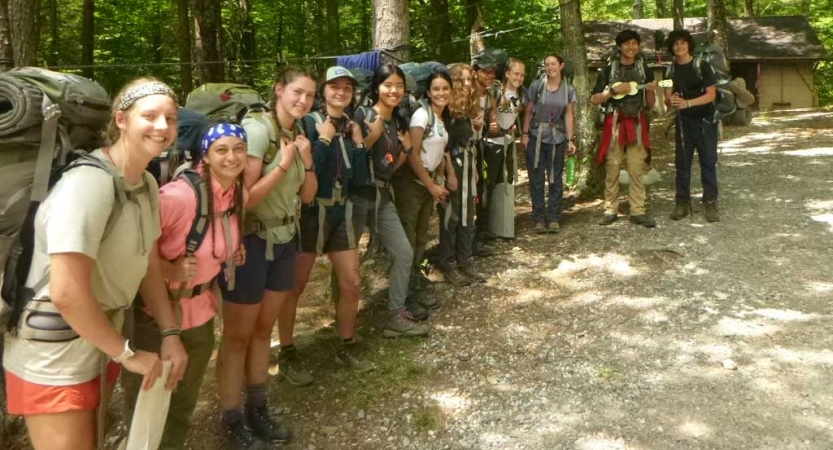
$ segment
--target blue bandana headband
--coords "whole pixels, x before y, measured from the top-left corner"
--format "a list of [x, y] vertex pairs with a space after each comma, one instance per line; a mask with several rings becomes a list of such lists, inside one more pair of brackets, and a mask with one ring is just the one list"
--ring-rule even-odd
[[235, 137], [247, 142], [247, 135], [243, 127], [235, 124], [221, 123], [211, 127], [203, 136], [201, 148], [203, 154], [205, 154], [213, 143], [224, 137]]

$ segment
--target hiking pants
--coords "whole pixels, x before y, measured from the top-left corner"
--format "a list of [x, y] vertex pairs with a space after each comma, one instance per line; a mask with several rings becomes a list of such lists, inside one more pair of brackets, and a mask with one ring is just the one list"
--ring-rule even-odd
[[[358, 222], [356, 242], [358, 242], [365, 226], [369, 228], [374, 239], [379, 239], [393, 261], [388, 274], [390, 286], [389, 291], [389, 311], [397, 311], [405, 309], [405, 301], [407, 296], [412, 264], [414, 259], [413, 250], [404, 229], [390, 192], [384, 189], [378, 189], [375, 194], [381, 196], [377, 212], [375, 202], [360, 196], [353, 196], [353, 213]], [[338, 299], [338, 282], [332, 284], [334, 298]]]
[[414, 269], [418, 268], [428, 242], [428, 230], [434, 199], [426, 187], [417, 182], [416, 176], [408, 165], [399, 168], [400, 175], [392, 180], [395, 194], [395, 203], [402, 225], [404, 232], [413, 251], [413, 261], [412, 265]]
[[[535, 168], [535, 153], [537, 136], [530, 134], [529, 142], [526, 149], [526, 161], [529, 178], [529, 188], [532, 202], [533, 214], [533, 220], [537, 223], [555, 223], [559, 221], [563, 192], [563, 173], [567, 141], [557, 145], [541, 143], [538, 168]], [[544, 184], [548, 182], [548, 203], [545, 210]]]
[[[504, 182], [502, 173], [505, 155], [504, 154], [502, 145], [489, 142], [482, 139], [478, 145], [478, 171], [479, 177], [477, 189], [480, 196], [480, 202], [476, 205], [477, 211], [476, 227], [478, 231], [488, 230], [489, 226], [489, 211], [492, 195], [496, 184]], [[512, 145], [507, 147], [507, 151], [512, 151]]]
[[647, 152], [645, 148], [636, 144], [628, 145], [624, 151], [621, 146], [616, 143], [609, 149], [605, 157], [605, 170], [604, 215], [617, 215], [619, 206], [619, 174], [624, 162], [629, 177], [628, 198], [631, 216], [645, 215], [646, 189], [643, 180], [646, 170], [646, 164]]
[[675, 155], [676, 177], [676, 201], [681, 202], [686, 202], [690, 200], [690, 190], [692, 166], [695, 149], [697, 150], [699, 159], [701, 180], [703, 191], [702, 202], [712, 202], [718, 199], [717, 161], [718, 157], [717, 149], [718, 141], [718, 124], [699, 118], [689, 118], [678, 112]]
[[[464, 176], [471, 180], [471, 174], [463, 174], [463, 168], [457, 164], [456, 158], [452, 158], [454, 168], [458, 181], [458, 189], [450, 193], [446, 207], [438, 203], [438, 209], [440, 221], [439, 246], [439, 267], [442, 272], [454, 271], [458, 267], [464, 267], [469, 264], [473, 251], [473, 245], [476, 228], [472, 220], [475, 210], [474, 197], [470, 188], [468, 197], [464, 200], [462, 184]], [[466, 224], [461, 223], [463, 207], [467, 208], [466, 219]]]
[[[183, 448], [190, 426], [192, 414], [196, 406], [201, 384], [214, 348], [214, 319], [198, 327], [182, 330], [180, 338], [188, 356], [188, 363], [183, 377], [173, 392], [159, 450], [171, 450]], [[133, 308], [134, 318], [133, 335], [130, 339], [138, 350], [159, 353], [161, 346], [160, 331], [153, 318], [144, 313], [139, 306]], [[132, 420], [137, 398], [141, 388], [143, 376], [124, 370], [120, 379], [124, 390], [124, 418], [128, 428]]]

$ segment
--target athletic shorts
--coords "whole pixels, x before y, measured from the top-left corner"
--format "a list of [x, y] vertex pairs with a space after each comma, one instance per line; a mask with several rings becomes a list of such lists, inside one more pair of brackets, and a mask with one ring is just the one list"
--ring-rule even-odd
[[[79, 410], [93, 410], [97, 408], [100, 402], [100, 376], [86, 382], [72, 385], [57, 386], [41, 385], [24, 380], [5, 370], [6, 382], [7, 408], [9, 415], [27, 415], [50, 414]], [[111, 389], [117, 381], [121, 365], [111, 361], [108, 365], [107, 372], [107, 382]]]
[[362, 218], [352, 214], [334, 214], [326, 213], [322, 229], [320, 225], [318, 206], [303, 206], [301, 213], [301, 253], [318, 253], [319, 241], [321, 239], [321, 254], [355, 249], [357, 245], [355, 228], [357, 227], [356, 220]]
[[244, 265], [236, 267], [235, 278], [235, 290], [227, 290], [227, 281], [223, 270], [219, 277], [219, 284], [224, 300], [238, 304], [257, 304], [261, 302], [265, 291], [285, 292], [290, 291], [294, 288], [295, 268], [298, 244], [296, 238], [284, 244], [273, 244], [274, 260], [270, 261], [266, 259], [267, 241], [253, 234], [244, 237], [243, 242], [246, 252], [246, 260]]

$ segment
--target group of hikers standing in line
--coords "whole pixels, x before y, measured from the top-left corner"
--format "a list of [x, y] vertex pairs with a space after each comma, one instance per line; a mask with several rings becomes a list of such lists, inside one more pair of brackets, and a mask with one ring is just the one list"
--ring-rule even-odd
[[[384, 63], [374, 74], [368, 94], [374, 106], [357, 108], [353, 118], [344, 113], [354, 100], [355, 79], [344, 67], [330, 67], [320, 85], [311, 71], [286, 68], [274, 83], [274, 101], [268, 114], [213, 126], [202, 139], [202, 158], [191, 167], [208, 188], [209, 229], [199, 248], [189, 248], [189, 229], [196, 218], [197, 194], [183, 177], [160, 187], [144, 170], [150, 162], [177, 141], [177, 99], [170, 87], [153, 78], [141, 78], [126, 85], [114, 99], [107, 145], [91, 155], [118, 172], [130, 198], [113, 218], [114, 180], [106, 171], [82, 166], [64, 174], [36, 214], [35, 252], [27, 287], [48, 275], [48, 283], [38, 286], [34, 300], [52, 302], [78, 338], [60, 342], [41, 342], [8, 335], [4, 355], [9, 413], [23, 415], [35, 449], [93, 449], [96, 445], [96, 409], [122, 366], [128, 424], [139, 391], [152, 385], [162, 372], [162, 360], [173, 363], [167, 386], [174, 391], [160, 448], [182, 448], [214, 346], [215, 318], [222, 309], [222, 337], [217, 360], [217, 390], [225, 435], [230, 448], [257, 449], [291, 438], [287, 426], [266, 407], [272, 330], [277, 321], [280, 339], [279, 376], [300, 387], [314, 382], [293, 342], [297, 307], [318, 255], [327, 255], [333, 267], [338, 338], [333, 355], [335, 361], [361, 373], [375, 369], [355, 331], [360, 298], [359, 239], [367, 227], [391, 256], [388, 320], [382, 332], [387, 336], [424, 336], [430, 329], [422, 322], [439, 304], [432, 296], [416, 294], [428, 281], [420, 271], [435, 203], [439, 212], [439, 267], [446, 281], [457, 287], [486, 280], [473, 264], [478, 244], [490, 239], [487, 198], [498, 182], [515, 183], [515, 141], [525, 149], [535, 232], [559, 232], [564, 156], [575, 154], [575, 89], [562, 79], [564, 60], [555, 53], [544, 58], [543, 76], [524, 88], [525, 64], [512, 58], [501, 72], [485, 50], [471, 64], [457, 63], [430, 75], [426, 97], [409, 119], [396, 113], [405, 93], [406, 76], [396, 64]], [[645, 109], [653, 106], [657, 87], [649, 70], [634, 67], [641, 37], [628, 29], [615, 37], [620, 56], [617, 70], [602, 69], [590, 101], [605, 106], [604, 138], [597, 161], [606, 167], [604, 212], [600, 224], [609, 225], [618, 218], [618, 170], [624, 165], [629, 174], [630, 222], [652, 228], [655, 222], [646, 214], [644, 177], [651, 148]], [[666, 88], [666, 104], [679, 111], [676, 142], [677, 194], [672, 220], [690, 213], [690, 169], [695, 147], [700, 155], [706, 220], [717, 221], [716, 125], [713, 119], [714, 77], [704, 65], [701, 78], [693, 74], [691, 34], [675, 31], [668, 39], [674, 59], [673, 88]], [[644, 74], [645, 93], [614, 100], [631, 89], [614, 81], [637, 81]], [[123, 312], [131, 308], [134, 315], [132, 335], [122, 336]], [[323, 99], [321, 109], [311, 112], [317, 94]]]

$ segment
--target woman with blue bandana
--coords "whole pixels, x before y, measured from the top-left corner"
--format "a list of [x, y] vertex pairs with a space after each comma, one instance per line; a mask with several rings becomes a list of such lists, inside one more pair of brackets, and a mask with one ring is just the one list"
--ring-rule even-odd
[[[247, 136], [242, 127], [232, 124], [218, 124], [209, 129], [202, 139], [202, 159], [191, 169], [160, 189], [160, 216], [162, 233], [156, 244], [162, 259], [162, 267], [171, 300], [178, 302], [177, 317], [180, 321], [180, 338], [189, 356], [188, 363], [182, 380], [172, 396], [160, 449], [179, 449], [183, 447], [198, 397], [199, 389], [214, 347], [214, 318], [218, 312], [218, 301], [212, 289], [213, 282], [222, 269], [233, 274], [235, 265], [244, 262], [245, 252], [241, 244], [243, 216], [246, 197], [242, 177], [247, 158]], [[159, 329], [153, 318], [154, 313], [139, 298], [134, 304], [134, 332], [131, 340], [137, 349], [156, 352], [169, 331]], [[125, 416], [129, 425], [141, 383], [141, 376], [126, 373], [121, 379], [125, 392]], [[198, 206], [214, 213], [204, 231], [204, 238], [195, 250], [189, 251], [187, 247], [192, 226], [205, 217], [197, 214]]]

